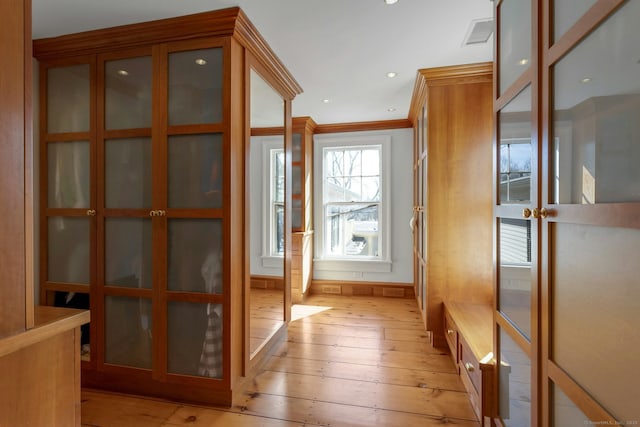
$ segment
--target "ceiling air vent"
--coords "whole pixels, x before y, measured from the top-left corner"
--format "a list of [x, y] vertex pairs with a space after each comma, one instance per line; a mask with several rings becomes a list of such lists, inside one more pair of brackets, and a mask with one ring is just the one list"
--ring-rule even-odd
[[479, 44], [486, 43], [493, 32], [494, 27], [494, 23], [492, 18], [486, 18], [484, 19], [478, 19], [472, 21], [463, 42], [463, 46]]

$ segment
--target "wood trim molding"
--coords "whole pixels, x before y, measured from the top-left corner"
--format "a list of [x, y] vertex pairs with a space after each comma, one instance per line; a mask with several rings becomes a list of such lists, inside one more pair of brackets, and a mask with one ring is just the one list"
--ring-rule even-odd
[[345, 123], [329, 124], [320, 124], [315, 127], [314, 134], [324, 134], [335, 133], [352, 132], [367, 131], [388, 130], [410, 128], [414, 127], [408, 119], [398, 119], [396, 120], [378, 121]]
[[312, 280], [309, 290], [309, 294], [326, 294], [348, 296], [371, 296], [397, 298], [406, 298], [411, 299], [415, 298], [414, 285], [410, 283], [365, 282], [365, 281], [350, 282], [346, 281], [320, 280]]
[[428, 87], [433, 86], [454, 84], [473, 83], [492, 80], [493, 72], [493, 62], [478, 63], [439, 67], [423, 69], [418, 70], [409, 111], [408, 120], [413, 124], [424, 102], [424, 98]]

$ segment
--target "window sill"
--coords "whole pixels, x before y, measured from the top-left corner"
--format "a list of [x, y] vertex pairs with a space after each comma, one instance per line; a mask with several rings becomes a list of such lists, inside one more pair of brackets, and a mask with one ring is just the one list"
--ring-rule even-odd
[[392, 262], [385, 260], [366, 260], [330, 259], [322, 259], [314, 259], [314, 269], [321, 271], [353, 271], [377, 273], [387, 273], [391, 272]]

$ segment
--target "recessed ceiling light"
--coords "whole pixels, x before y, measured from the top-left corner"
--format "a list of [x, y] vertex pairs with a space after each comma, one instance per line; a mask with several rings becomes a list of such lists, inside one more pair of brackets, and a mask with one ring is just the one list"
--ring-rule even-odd
[[589, 77], [583, 77], [585, 78], [581, 79], [581, 82], [584, 83], [589, 83], [592, 79]]
[[397, 3], [398, 0], [384, 0], [387, 5], [391, 5]]
[[393, 78], [397, 76], [397, 73], [395, 72], [389, 72], [385, 75], [389, 78]]
[[389, 112], [395, 112], [397, 109], [393, 107], [391, 107], [386, 110]]
[[518, 63], [523, 66], [528, 64], [529, 62], [530, 61], [526, 58], [522, 58], [524, 59], [521, 59]]
[[206, 65], [207, 63], [207, 61], [206, 60], [202, 58], [199, 58], [195, 60], [195, 63], [199, 65]]
[[330, 100], [328, 99], [323, 99], [322, 102], [325, 103], [325, 104], [330, 102]]
[[129, 73], [127, 70], [121, 69], [117, 71], [117, 75], [118, 74], [122, 76], [126, 76], [130, 74]]

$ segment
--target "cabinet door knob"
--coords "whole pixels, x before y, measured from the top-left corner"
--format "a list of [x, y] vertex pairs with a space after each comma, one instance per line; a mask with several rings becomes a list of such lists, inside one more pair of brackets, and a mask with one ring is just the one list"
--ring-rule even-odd
[[524, 208], [522, 212], [522, 216], [525, 218], [530, 218], [531, 214], [532, 216], [532, 211], [528, 208]]
[[537, 208], [535, 208], [532, 210], [532, 214], [533, 218], [538, 219], [540, 218], [540, 210]]
[[450, 336], [451, 335], [455, 333], [455, 331], [451, 329], [448, 329], [447, 332]]
[[151, 210], [149, 213], [149, 216], [152, 217], [157, 216], [157, 212], [159, 212], [155, 210]]
[[472, 363], [466, 362], [465, 365], [466, 370], [469, 372], [473, 372], [475, 369], [474, 365]]
[[96, 215], [96, 211], [92, 209], [88, 210], [86, 212], [87, 217], [88, 216], [94, 216]]
[[546, 208], [541, 208], [540, 211], [540, 218], [544, 218], [543, 219], [548, 217], [550, 213]]

